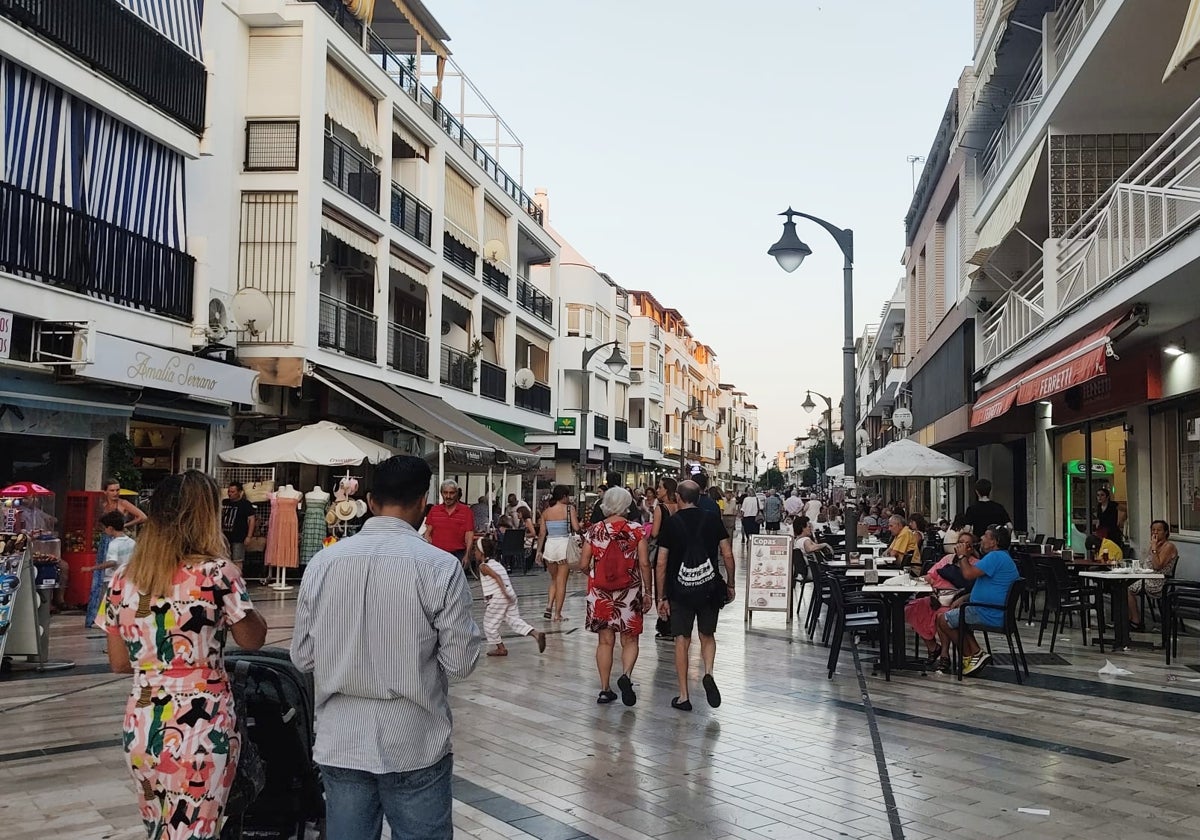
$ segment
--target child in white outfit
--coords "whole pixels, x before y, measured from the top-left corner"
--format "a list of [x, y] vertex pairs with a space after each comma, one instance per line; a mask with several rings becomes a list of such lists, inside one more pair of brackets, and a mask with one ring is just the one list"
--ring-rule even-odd
[[481, 584], [486, 606], [483, 626], [487, 642], [496, 646], [487, 656], [507, 656], [508, 652], [501, 638], [500, 631], [505, 621], [513, 631], [521, 635], [535, 637], [540, 652], [544, 652], [546, 643], [545, 633], [537, 630], [521, 618], [517, 602], [517, 596], [504, 566], [495, 556], [495, 541], [484, 537], [479, 544], [479, 548], [485, 558], [479, 567]]

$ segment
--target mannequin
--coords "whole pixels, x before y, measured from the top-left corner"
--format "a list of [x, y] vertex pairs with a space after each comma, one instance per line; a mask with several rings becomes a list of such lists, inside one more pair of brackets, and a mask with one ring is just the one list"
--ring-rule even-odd
[[299, 541], [298, 508], [303, 495], [291, 485], [285, 485], [270, 496], [271, 506], [271, 515], [268, 525], [268, 533], [264, 564], [278, 568], [277, 580], [271, 587], [282, 592], [292, 588], [286, 581], [286, 569], [299, 567]]
[[325, 518], [331, 495], [318, 484], [304, 496], [304, 513], [300, 552], [300, 563], [307, 564], [315, 554], [323, 548], [323, 542], [327, 534], [327, 527]]

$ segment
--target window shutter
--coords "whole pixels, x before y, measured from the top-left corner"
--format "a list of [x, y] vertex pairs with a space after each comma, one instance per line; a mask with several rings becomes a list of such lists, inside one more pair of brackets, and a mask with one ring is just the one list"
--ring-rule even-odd
[[301, 64], [301, 38], [297, 35], [274, 36], [254, 35], [249, 41], [246, 83], [246, 116], [250, 119], [265, 117], [300, 117], [300, 87], [296, 70]]
[[453, 238], [477, 253], [481, 250], [478, 241], [478, 227], [475, 208], [474, 187], [462, 176], [448, 165], [445, 169], [445, 218], [447, 231]]
[[568, 335], [578, 336], [580, 332], [580, 315], [581, 313], [579, 305], [568, 305], [567, 310], [567, 331]]

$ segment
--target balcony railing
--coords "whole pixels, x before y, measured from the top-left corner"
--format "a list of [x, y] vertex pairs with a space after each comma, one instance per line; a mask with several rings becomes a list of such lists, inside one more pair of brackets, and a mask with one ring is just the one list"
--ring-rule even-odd
[[[380, 66], [405, 94], [412, 98], [473, 161], [539, 225], [543, 225], [543, 213], [534, 201], [462, 125], [417, 79], [409, 68], [406, 60], [394, 54], [372, 30], [366, 30], [366, 52]], [[315, 0], [345, 29], [359, 45], [363, 43], [361, 22], [356, 25], [344, 19], [351, 17], [340, 0]]]
[[517, 305], [524, 309], [548, 324], [553, 324], [553, 301], [525, 279], [519, 279], [517, 286]]
[[528, 389], [515, 388], [514, 404], [519, 408], [549, 416], [551, 414], [551, 391], [549, 386], [540, 382], [536, 382]]
[[476, 252], [456, 239], [447, 232], [443, 236], [443, 254], [446, 260], [474, 278], [477, 259]]
[[0, 0], [0, 15], [33, 31], [69, 52], [99, 72], [142, 98], [195, 133], [202, 134], [204, 126], [207, 73], [205, 66], [116, 0]]
[[418, 332], [395, 323], [389, 323], [388, 364], [393, 369], [422, 378], [428, 378], [429, 342], [427, 337]]
[[475, 359], [467, 354], [449, 347], [442, 346], [440, 356], [440, 383], [464, 391], [474, 393]]
[[609, 417], [597, 414], [593, 418], [593, 434], [595, 439], [600, 440], [609, 440]]
[[995, 180], [1001, 167], [1010, 157], [1028, 125], [1032, 123], [1041, 105], [1044, 93], [1042, 57], [1040, 51], [1034, 57], [1016, 91], [1000, 128], [980, 157], [979, 168], [983, 172], [981, 196], [985, 194]]
[[326, 134], [324, 145], [324, 180], [359, 203], [377, 213], [379, 208], [380, 174], [371, 161], [332, 134]]
[[195, 261], [190, 255], [12, 185], [0, 181], [0, 269], [83, 295], [166, 316], [185, 323], [192, 322]]
[[651, 450], [663, 452], [663, 435], [661, 429], [651, 427], [648, 431], [648, 445]]
[[320, 296], [319, 321], [319, 346], [334, 349], [356, 358], [372, 361], [376, 360], [376, 318], [373, 314], [322, 292]]
[[614, 437], [617, 442], [628, 442], [629, 438], [628, 431], [628, 421], [624, 419], [616, 419], [614, 423]]
[[488, 398], [507, 403], [507, 372], [505, 368], [484, 360], [480, 360], [480, 395]]
[[510, 278], [499, 269], [490, 263], [485, 262], [482, 270], [484, 284], [507, 298], [509, 294], [509, 286]]
[[393, 226], [430, 248], [431, 238], [432, 216], [430, 208], [398, 184], [393, 183], [391, 193], [391, 206], [390, 221]]

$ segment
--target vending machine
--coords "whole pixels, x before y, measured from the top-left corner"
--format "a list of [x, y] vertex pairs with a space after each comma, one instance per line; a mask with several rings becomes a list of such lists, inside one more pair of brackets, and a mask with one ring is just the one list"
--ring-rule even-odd
[[1083, 460], [1071, 460], [1064, 463], [1063, 468], [1064, 505], [1063, 514], [1063, 535], [1067, 545], [1077, 551], [1084, 551], [1083, 541], [1090, 532], [1092, 509], [1095, 505], [1095, 492], [1102, 488], [1112, 489], [1114, 472], [1113, 462], [1093, 458], [1091, 462], [1091, 494], [1087, 491], [1088, 473], [1087, 462]]

